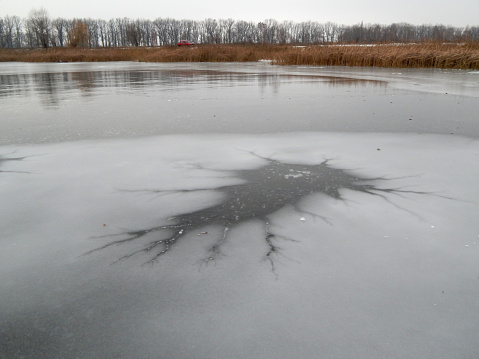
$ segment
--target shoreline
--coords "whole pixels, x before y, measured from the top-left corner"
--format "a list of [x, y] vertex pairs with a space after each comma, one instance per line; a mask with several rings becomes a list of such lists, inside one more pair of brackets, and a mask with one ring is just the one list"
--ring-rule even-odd
[[454, 44], [434, 43], [395, 44], [368, 44], [314, 45], [302, 46], [269, 44], [197, 45], [190, 47], [163, 46], [159, 47], [88, 48], [74, 48], [0, 49], [0, 62], [101, 62], [124, 61], [149, 62], [256, 62], [262, 60], [269, 60], [274, 65], [350, 66], [369, 67], [466, 69], [475, 70], [479, 69], [479, 42]]

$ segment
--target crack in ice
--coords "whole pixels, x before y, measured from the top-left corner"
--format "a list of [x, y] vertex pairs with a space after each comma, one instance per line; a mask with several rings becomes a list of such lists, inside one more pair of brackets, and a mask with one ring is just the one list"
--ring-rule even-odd
[[[145, 263], [154, 263], [162, 256], [170, 252], [177, 242], [187, 235], [206, 226], [222, 225], [223, 233], [209, 249], [208, 255], [199, 262], [206, 264], [214, 262], [223, 256], [222, 248], [228, 237], [228, 231], [240, 223], [255, 219], [263, 220], [265, 231], [264, 240], [268, 251], [263, 255], [264, 260], [269, 262], [275, 272], [274, 259], [281, 251], [281, 247], [277, 244], [277, 235], [271, 232], [269, 226], [271, 214], [291, 204], [296, 210], [320, 219], [329, 225], [333, 225], [330, 218], [301, 209], [299, 201], [308, 195], [321, 193], [337, 200], [345, 201], [339, 191], [346, 189], [380, 197], [397, 208], [412, 213], [413, 212], [396, 204], [386, 196], [391, 193], [402, 197], [404, 194], [435, 195], [427, 192], [407, 190], [399, 188], [381, 188], [371, 183], [390, 179], [386, 178], [369, 178], [356, 176], [347, 171], [329, 166], [329, 159], [315, 165], [293, 164], [285, 163], [251, 153], [264, 161], [264, 165], [258, 168], [233, 171], [227, 171], [242, 181], [238, 184], [220, 186], [213, 189], [185, 189], [176, 191], [156, 189], [148, 190], [124, 190], [128, 192], [143, 192], [158, 195], [166, 195], [174, 193], [202, 191], [208, 190], [221, 193], [225, 197], [220, 203], [203, 209], [176, 215], [170, 218], [175, 224], [162, 224], [149, 228], [124, 232], [95, 238], [117, 237], [117, 239], [85, 253], [89, 254], [115, 245], [119, 245], [155, 235], [154, 239], [150, 240], [140, 248], [119, 258], [120, 261], [141, 253], [153, 253]], [[163, 233], [170, 233], [166, 237]]]

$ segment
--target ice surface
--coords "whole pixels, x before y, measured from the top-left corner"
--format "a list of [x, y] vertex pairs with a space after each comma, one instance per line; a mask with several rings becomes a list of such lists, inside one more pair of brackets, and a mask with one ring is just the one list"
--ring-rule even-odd
[[[2, 356], [47, 358], [102, 357], [255, 358], [478, 358], [479, 288], [479, 231], [478, 140], [465, 137], [427, 134], [293, 132], [262, 135], [228, 134], [155, 136], [133, 139], [95, 140], [47, 144], [0, 146], [0, 279]], [[267, 215], [269, 237], [265, 235], [265, 216], [252, 217], [229, 225], [226, 237], [222, 224], [206, 222], [185, 235], [152, 265], [144, 265], [152, 252], [141, 252], [116, 263], [120, 258], [144, 246], [142, 238], [85, 254], [106, 244], [125, 231], [139, 231], [174, 222], [173, 218], [224, 203], [228, 193], [220, 188], [239, 188], [247, 182], [243, 172], [261, 170], [270, 160], [291, 166], [281, 181], [302, 181], [324, 161], [340, 178], [358, 178], [358, 184], [372, 185], [370, 193], [349, 185], [338, 189], [338, 197], [319, 190], [300, 197]], [[208, 262], [212, 249], [224, 235], [220, 255]], [[268, 238], [277, 248], [272, 262], [264, 259], [271, 247]], [[268, 202], [258, 194], [257, 201]]]
[[226, 133], [263, 133], [297, 131], [428, 133], [455, 134], [479, 138], [477, 123], [477, 100], [479, 96], [479, 82], [477, 77], [466, 70], [392, 69], [367, 68], [274, 66], [261, 63], [245, 64], [143, 64], [139, 63], [59, 64], [11, 64], [3, 64], [0, 76], [0, 144], [38, 143], [59, 142], [88, 139], [127, 138], [169, 134]]
[[479, 85], [475, 71], [317, 67], [280, 67], [267, 64], [152, 64], [130, 63], [60, 64], [9, 64], [2, 64], [0, 80], [0, 357], [15, 358], [422, 358], [479, 358], [479, 287], [478, 246], [479, 190], [477, 104]]

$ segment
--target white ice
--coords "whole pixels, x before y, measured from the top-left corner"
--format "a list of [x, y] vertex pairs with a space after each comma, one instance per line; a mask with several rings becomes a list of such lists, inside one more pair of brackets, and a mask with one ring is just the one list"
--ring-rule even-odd
[[[478, 330], [479, 316], [479, 184], [479, 141], [451, 135], [395, 134], [289, 133], [265, 135], [175, 135], [123, 140], [101, 140], [54, 144], [0, 146], [2, 159], [26, 158], [0, 162], [0, 288], [3, 350], [7, 352], [23, 340], [19, 354], [28, 357], [179, 358], [479, 358]], [[277, 235], [276, 243], [282, 250], [274, 259], [274, 270], [265, 259], [264, 224], [253, 219], [230, 229], [222, 250], [225, 256], [213, 262], [200, 262], [215, 237], [222, 235], [221, 228], [207, 228], [185, 237], [154, 265], [142, 266], [146, 258], [143, 254], [111, 264], [138, 244], [117, 245], [85, 256], [83, 254], [109, 241], [101, 236], [159, 225], [170, 217], [221, 202], [221, 195], [207, 189], [240, 182], [233, 171], [262, 166], [260, 156], [287, 163], [317, 164], [330, 158], [330, 165], [367, 178], [383, 177], [389, 180], [373, 182], [379, 187], [411, 190], [424, 193], [385, 194], [381, 196], [342, 190], [343, 201], [320, 194], [310, 194], [295, 208], [288, 206], [271, 215], [270, 230]], [[202, 189], [206, 191], [162, 194], [142, 190], [171, 190]]]

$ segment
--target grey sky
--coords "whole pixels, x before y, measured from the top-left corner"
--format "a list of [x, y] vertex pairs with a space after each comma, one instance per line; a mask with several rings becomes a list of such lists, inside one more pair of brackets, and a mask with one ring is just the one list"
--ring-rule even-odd
[[157, 0], [115, 1], [83, 0], [79, 1], [51, 0], [0, 0], [0, 17], [7, 15], [17, 15], [25, 18], [33, 8], [45, 8], [51, 17], [78, 18], [94, 18], [109, 19], [119, 17], [154, 19], [160, 17], [166, 18], [202, 20], [206, 18], [260, 21], [265, 19], [290, 20], [297, 22], [310, 20], [321, 22], [331, 21], [340, 24], [372, 23], [389, 24], [395, 22], [406, 22], [414, 24], [441, 24], [462, 27], [467, 25], [479, 26], [479, 0], [393, 0], [346, 0], [338, 1], [298, 0], [294, 1], [288, 0], [263, 1], [253, 0], [230, 1], [218, 0], [194, 0], [172, 1]]

